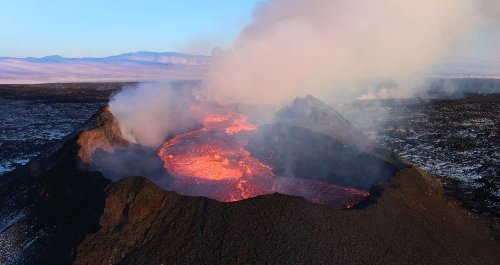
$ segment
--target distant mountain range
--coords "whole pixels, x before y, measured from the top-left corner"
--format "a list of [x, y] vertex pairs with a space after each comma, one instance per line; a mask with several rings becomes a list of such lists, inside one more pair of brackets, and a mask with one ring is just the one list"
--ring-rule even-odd
[[[211, 56], [193, 55], [171, 52], [162, 53], [141, 51], [113, 56], [98, 58], [89, 57], [79, 58], [66, 58], [56, 55], [39, 58], [30, 57], [22, 58], [0, 57], [0, 84], [16, 83], [78, 82], [87, 81], [134, 81], [159, 80], [201, 79], [211, 61]], [[462, 58], [449, 61], [439, 66], [432, 73], [432, 77], [461, 78], [500, 78], [500, 61], [467, 59]]]
[[435, 77], [456, 78], [491, 78], [500, 79], [500, 60], [490, 60], [467, 58], [454, 58], [456, 59], [449, 60], [439, 66], [434, 70], [432, 75]]
[[38, 58], [29, 57], [27, 58], [20, 58], [0, 57], [0, 83], [33, 83], [56, 82], [87, 81], [130, 81], [153, 80], [192, 79], [200, 79], [205, 71], [211, 59], [209, 56], [193, 55], [171, 52], [159, 53], [142, 51], [101, 58], [84, 57], [86, 58], [65, 58], [57, 55]]

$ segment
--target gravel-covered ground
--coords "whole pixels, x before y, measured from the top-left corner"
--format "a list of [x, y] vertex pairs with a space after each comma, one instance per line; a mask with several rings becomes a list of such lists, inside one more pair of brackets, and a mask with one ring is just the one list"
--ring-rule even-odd
[[16, 166], [21, 165], [26, 163], [54, 144], [86, 120], [98, 109], [104, 104], [102, 103], [56, 103], [40, 101], [23, 100], [3, 99], [0, 98], [0, 172], [13, 170]]
[[493, 214], [500, 217], [500, 94], [471, 96], [459, 99], [439, 99], [425, 100], [421, 99], [405, 100], [365, 101], [355, 103], [357, 111], [348, 115], [351, 120], [371, 136], [392, 149], [398, 154], [410, 162], [442, 178], [448, 182], [447, 189], [461, 199], [466, 207], [473, 211], [487, 215]]
[[117, 83], [89, 83], [85, 84], [52, 84], [30, 85], [0, 85], [0, 174], [13, 170], [17, 166], [25, 164], [61, 139], [87, 120], [106, 103], [110, 95], [125, 84]]

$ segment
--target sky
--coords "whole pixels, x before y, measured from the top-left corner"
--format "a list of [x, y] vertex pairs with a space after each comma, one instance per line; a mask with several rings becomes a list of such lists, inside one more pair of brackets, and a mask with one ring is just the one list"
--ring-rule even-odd
[[[136, 51], [147, 51], [158, 52], [173, 51], [209, 55], [213, 47], [228, 47], [246, 25], [251, 21], [253, 8], [264, 0], [84, 0], [0, 0], [0, 57], [40, 57], [52, 55], [60, 55], [66, 57], [101, 57]], [[456, 56], [500, 59], [499, 45], [500, 33], [500, 25], [480, 32], [470, 44], [462, 48]]]
[[136, 51], [176, 51], [197, 54], [209, 54], [214, 46], [227, 47], [251, 19], [253, 9], [261, 0], [111, 0], [0, 0], [0, 57], [38, 57], [57, 54], [65, 57], [106, 56]]

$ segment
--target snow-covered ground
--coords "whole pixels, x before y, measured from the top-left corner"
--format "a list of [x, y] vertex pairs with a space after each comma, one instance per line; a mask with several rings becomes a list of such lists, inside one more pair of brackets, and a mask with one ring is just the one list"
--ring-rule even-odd
[[178, 80], [182, 79], [187, 80], [200, 79], [205, 72], [210, 61], [210, 57], [206, 56], [167, 52], [165, 53], [143, 52], [136, 52], [101, 58], [65, 58], [58, 56], [50, 56], [39, 58], [18, 58], [0, 57], [0, 84], [45, 83], [57, 82], [126, 81], [165, 80]]
[[[107, 57], [95, 58], [91, 57], [77, 58], [66, 58], [55, 55], [38, 58], [29, 57], [25, 58], [0, 57], [0, 84], [43, 83], [61, 82], [124, 81], [167, 80], [188, 80], [201, 79], [212, 61], [212, 56], [194, 55], [172, 52], [150, 52], [140, 51]], [[500, 61], [469, 58], [451, 58], [444, 61], [429, 72], [429, 77], [450, 78], [487, 78], [500, 79]]]
[[444, 100], [374, 101], [357, 102], [356, 111], [346, 115], [359, 127], [365, 130], [369, 135], [392, 149], [398, 154], [410, 162], [419, 166], [435, 175], [457, 180], [461, 196], [471, 209], [480, 212], [486, 211], [500, 215], [500, 95], [491, 95], [465, 99]]
[[44, 101], [24, 100], [4, 99], [0, 98], [0, 175], [5, 172], [13, 170], [17, 166], [25, 164], [68, 134], [84, 122], [104, 104], [102, 103], [48, 102]]

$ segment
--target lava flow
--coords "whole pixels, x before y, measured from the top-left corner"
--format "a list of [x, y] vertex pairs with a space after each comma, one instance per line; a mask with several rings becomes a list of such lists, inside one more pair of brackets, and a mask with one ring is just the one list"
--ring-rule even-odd
[[331, 205], [343, 208], [349, 208], [368, 196], [367, 192], [341, 187], [327, 183], [310, 180], [276, 176], [272, 171], [271, 167], [254, 158], [245, 148], [248, 143], [249, 133], [256, 131], [256, 126], [247, 121], [246, 117], [239, 113], [227, 111], [221, 114], [213, 114], [205, 116], [202, 120], [202, 128], [178, 135], [166, 142], [159, 151], [158, 154], [163, 161], [165, 170], [175, 178], [174, 189], [182, 194], [196, 196], [205, 196], [221, 201], [236, 201], [257, 196], [276, 192], [303, 197], [312, 202]]

